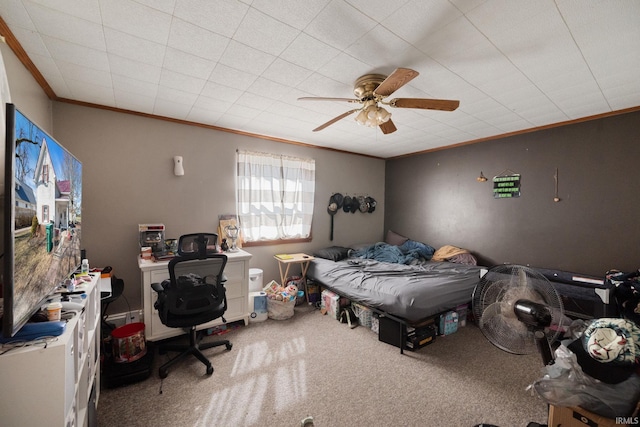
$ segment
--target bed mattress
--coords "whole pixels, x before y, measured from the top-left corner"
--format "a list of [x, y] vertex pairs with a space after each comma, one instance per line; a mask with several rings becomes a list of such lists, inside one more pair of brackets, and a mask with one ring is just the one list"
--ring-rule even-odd
[[448, 262], [426, 262], [416, 265], [406, 265], [366, 259], [348, 259], [336, 262], [316, 257], [310, 264], [307, 276], [345, 296], [350, 299], [410, 321], [416, 321], [445, 311], [470, 301], [475, 287], [480, 277], [481, 266], [459, 264]]

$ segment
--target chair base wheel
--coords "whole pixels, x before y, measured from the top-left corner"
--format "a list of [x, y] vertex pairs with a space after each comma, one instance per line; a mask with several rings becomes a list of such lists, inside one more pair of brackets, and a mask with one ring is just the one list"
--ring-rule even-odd
[[230, 351], [232, 349], [233, 345], [230, 343], [225, 345], [226, 346], [226, 350]]
[[165, 369], [159, 369], [159, 375], [161, 379], [165, 379], [168, 375], [168, 371]]
[[208, 366], [206, 370], [206, 374], [208, 375], [212, 375], [214, 371], [214, 370], [213, 366]]

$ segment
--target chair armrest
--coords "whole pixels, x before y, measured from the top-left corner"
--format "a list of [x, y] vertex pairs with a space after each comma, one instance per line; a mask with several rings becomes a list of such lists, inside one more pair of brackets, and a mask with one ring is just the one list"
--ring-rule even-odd
[[152, 283], [151, 286], [154, 291], [158, 293], [164, 292], [165, 290], [162, 284], [160, 283]]

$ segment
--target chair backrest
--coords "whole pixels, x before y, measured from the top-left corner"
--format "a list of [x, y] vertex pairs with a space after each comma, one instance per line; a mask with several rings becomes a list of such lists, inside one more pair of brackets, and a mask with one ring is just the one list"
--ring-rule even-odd
[[223, 273], [228, 258], [223, 254], [210, 254], [203, 258], [196, 254], [187, 256], [177, 256], [169, 262], [170, 283], [159, 297], [158, 309], [161, 320], [168, 326], [180, 327], [200, 324], [222, 316], [227, 308], [226, 292], [223, 283]]
[[218, 238], [218, 235], [214, 233], [194, 233], [180, 236], [178, 244], [178, 255], [183, 256], [188, 256], [197, 255], [202, 258], [204, 258], [209, 255], [216, 254], [217, 250], [216, 246]]

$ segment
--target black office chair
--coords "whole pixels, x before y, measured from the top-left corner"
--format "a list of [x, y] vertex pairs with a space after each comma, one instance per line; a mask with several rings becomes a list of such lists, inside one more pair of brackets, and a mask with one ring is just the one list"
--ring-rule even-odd
[[207, 232], [182, 236], [179, 242], [178, 256], [169, 261], [169, 280], [152, 284], [152, 288], [159, 294], [155, 306], [163, 324], [169, 327], [189, 329], [189, 345], [160, 345], [160, 351], [179, 351], [180, 353], [159, 368], [159, 376], [166, 379], [169, 367], [189, 355], [194, 355], [207, 367], [206, 374], [211, 375], [214, 370], [212, 364], [204, 355], [201, 350], [224, 345], [230, 351], [233, 345], [227, 340], [200, 343], [202, 336], [196, 330], [197, 326], [219, 318], [226, 322], [223, 316], [227, 308], [226, 291], [224, 285], [225, 278], [223, 273], [227, 260], [226, 255], [215, 253], [215, 244], [218, 236]]
[[115, 324], [108, 322], [107, 319], [108, 318], [107, 311], [110, 304], [119, 298], [123, 294], [124, 288], [124, 283], [123, 279], [118, 278], [115, 276], [111, 276], [111, 293], [101, 298], [102, 329], [103, 335], [109, 336], [112, 331], [116, 328]]

